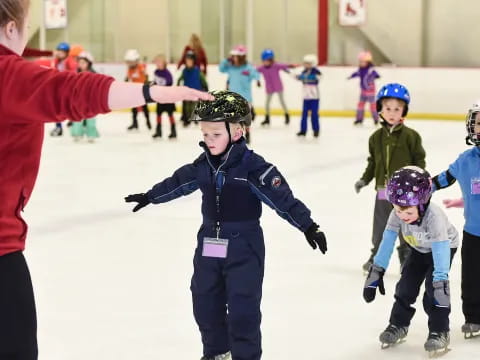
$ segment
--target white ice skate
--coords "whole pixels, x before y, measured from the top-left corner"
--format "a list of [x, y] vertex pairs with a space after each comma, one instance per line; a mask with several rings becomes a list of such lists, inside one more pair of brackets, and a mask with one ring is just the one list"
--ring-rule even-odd
[[204, 356], [199, 360], [230, 360], [232, 359], [231, 354], [232, 353], [228, 352], [227, 353], [214, 356], [215, 357], [208, 357], [208, 358]]
[[461, 329], [464, 334], [465, 339], [469, 339], [473, 338], [478, 337], [480, 336], [480, 324], [468, 323], [464, 323], [466, 324], [462, 325], [462, 329]]
[[408, 332], [408, 327], [398, 327], [395, 325], [391, 324], [380, 334], [379, 339], [381, 343], [381, 349], [385, 349], [404, 342]]
[[430, 332], [427, 340], [424, 345], [425, 350], [429, 353], [429, 358], [436, 358], [444, 355], [451, 350], [448, 347], [450, 340], [449, 332]]

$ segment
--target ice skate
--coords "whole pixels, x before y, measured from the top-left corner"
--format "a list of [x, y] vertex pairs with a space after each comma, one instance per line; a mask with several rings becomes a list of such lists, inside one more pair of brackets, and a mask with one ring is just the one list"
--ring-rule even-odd
[[58, 137], [63, 135], [63, 131], [62, 127], [56, 127], [50, 132], [50, 136], [54, 137]]
[[353, 124], [353, 125], [357, 126], [359, 125], [363, 125], [363, 120], [355, 120]]
[[224, 354], [213, 356], [215, 357], [207, 357], [203, 356], [200, 360], [232, 360], [231, 353], [229, 352]]
[[300, 137], [301, 136], [306, 136], [306, 132], [300, 131], [296, 134], [296, 135]]
[[138, 124], [136, 123], [134, 123], [128, 127], [127, 130], [130, 131], [134, 130], [138, 130]]
[[268, 115], [266, 115], [264, 121], [262, 122], [261, 123], [262, 126], [269, 125], [270, 125], [270, 116]]
[[408, 331], [408, 327], [398, 327], [392, 324], [391, 324], [380, 334], [379, 339], [381, 343], [381, 348], [384, 349], [391, 347], [395, 345], [403, 343], [405, 341], [404, 339], [407, 335]]
[[287, 126], [290, 122], [290, 118], [288, 113], [285, 113], [285, 123]]
[[464, 334], [464, 338], [467, 339], [475, 338], [480, 336], [480, 324], [468, 323], [463, 324], [461, 330]]
[[155, 133], [152, 136], [152, 138], [161, 138], [162, 136], [162, 131], [161, 124], [157, 124]]
[[177, 137], [176, 129], [176, 125], [175, 124], [171, 124], [171, 131], [168, 137], [169, 139], [173, 139]]
[[316, 139], [319, 135], [321, 133], [318, 131], [314, 131], [313, 134], [313, 135]]
[[427, 340], [424, 345], [425, 350], [429, 353], [429, 358], [433, 358], [444, 355], [449, 351], [448, 347], [450, 340], [449, 332], [430, 332]]

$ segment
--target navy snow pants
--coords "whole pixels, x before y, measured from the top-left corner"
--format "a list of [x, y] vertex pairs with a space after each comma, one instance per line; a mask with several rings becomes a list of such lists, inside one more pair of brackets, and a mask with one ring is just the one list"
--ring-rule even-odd
[[229, 239], [227, 258], [202, 257], [203, 241], [204, 237], [216, 237], [216, 232], [213, 223], [204, 223], [198, 233], [198, 244], [194, 258], [194, 272], [191, 283], [194, 316], [200, 330], [202, 339], [204, 356], [211, 357], [231, 351], [233, 360], [259, 360], [262, 354], [260, 325], [261, 321], [260, 302], [261, 304], [265, 252], [263, 234], [258, 221], [250, 222], [222, 223], [219, 238]]

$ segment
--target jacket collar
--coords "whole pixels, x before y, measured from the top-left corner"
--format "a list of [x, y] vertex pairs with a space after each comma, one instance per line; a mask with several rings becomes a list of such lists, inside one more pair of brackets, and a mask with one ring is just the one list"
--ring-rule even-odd
[[392, 133], [401, 130], [404, 126], [403, 122], [399, 123], [400, 124], [395, 125], [393, 129], [392, 128], [385, 120], [382, 120], [380, 123], [383, 128], [389, 133]]
[[17, 54], [13, 51], [7, 47], [3, 45], [0, 44], [0, 55], [13, 55], [20, 56]]
[[214, 171], [218, 172], [218, 171], [232, 167], [241, 161], [246, 151], [248, 150], [244, 137], [242, 137], [237, 141], [231, 144], [227, 151], [221, 156], [219, 165], [217, 166], [214, 165], [213, 156], [210, 152], [205, 142], [201, 141], [199, 144], [203, 149], [205, 153], [208, 162]]

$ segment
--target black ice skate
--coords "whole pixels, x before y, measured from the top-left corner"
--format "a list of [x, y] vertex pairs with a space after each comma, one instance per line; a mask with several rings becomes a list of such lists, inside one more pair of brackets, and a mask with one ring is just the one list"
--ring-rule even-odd
[[155, 133], [154, 134], [153, 136], [152, 134], [152, 138], [156, 139], [157, 138], [161, 138], [162, 136], [162, 131], [161, 124], [157, 124]]
[[262, 126], [269, 125], [270, 125], [270, 116], [268, 115], [266, 115], [264, 121], [262, 122], [261, 123]]
[[464, 334], [465, 339], [469, 339], [473, 338], [478, 337], [480, 336], [480, 324], [469, 323], [465, 323], [462, 327], [461, 330]]
[[427, 340], [424, 345], [425, 350], [429, 353], [429, 358], [437, 357], [443, 355], [449, 351], [448, 347], [450, 340], [449, 332], [430, 332]]
[[288, 113], [285, 113], [285, 123], [287, 126], [290, 122], [290, 118]]
[[387, 328], [380, 334], [379, 339], [382, 345], [381, 346], [382, 350], [404, 342], [404, 339], [407, 335], [408, 331], [408, 327], [398, 327], [390, 323]]
[[176, 126], [175, 124], [171, 124], [171, 131], [168, 137], [170, 139], [176, 138], [177, 136], [176, 130]]
[[306, 136], [306, 132], [300, 131], [296, 134], [296, 135], [300, 137], [301, 136]]
[[313, 134], [313, 135], [316, 139], [319, 135], [321, 133], [318, 131], [314, 131]]
[[355, 120], [353, 124], [354, 125], [358, 126], [356, 125], [362, 125], [363, 124], [363, 120]]
[[133, 121], [131, 125], [126, 129], [129, 131], [134, 130], [138, 130], [138, 123], [137, 119], [133, 119]]
[[213, 356], [215, 357], [207, 357], [203, 356], [200, 360], [232, 360], [231, 353], [229, 352], [224, 354]]

